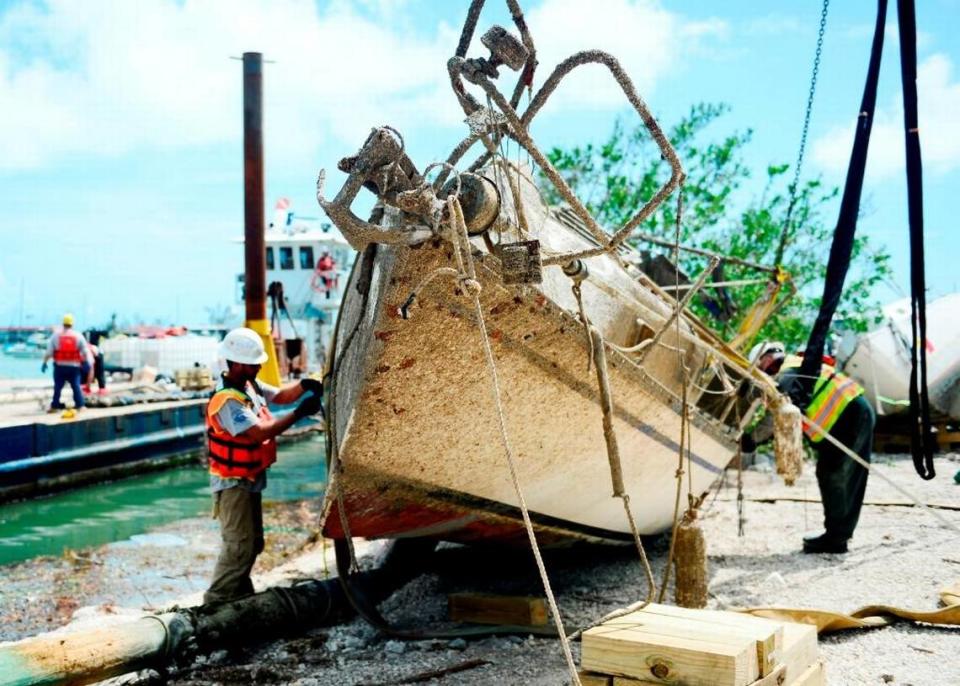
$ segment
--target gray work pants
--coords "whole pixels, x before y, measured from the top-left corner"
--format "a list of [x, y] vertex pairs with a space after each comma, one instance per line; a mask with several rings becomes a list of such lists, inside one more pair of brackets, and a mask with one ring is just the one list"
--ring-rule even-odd
[[[831, 538], [845, 541], [851, 537], [857, 524], [864, 499], [868, 471], [837, 448], [824, 439], [815, 445], [818, 454], [816, 474], [824, 509], [824, 527], [827, 535]], [[871, 460], [875, 415], [870, 403], [862, 395], [849, 403], [830, 431], [831, 435], [869, 463]]]
[[253, 493], [239, 486], [214, 493], [214, 510], [220, 522], [222, 542], [211, 585], [204, 595], [204, 603], [228, 601], [252, 594], [254, 590], [250, 577], [251, 570], [257, 557], [264, 547], [261, 493]]

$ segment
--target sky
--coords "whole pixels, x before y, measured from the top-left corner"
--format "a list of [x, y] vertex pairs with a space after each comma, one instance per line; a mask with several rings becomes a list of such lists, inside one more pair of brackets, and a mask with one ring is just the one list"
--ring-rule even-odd
[[[314, 190], [318, 169], [328, 169], [328, 197], [343, 183], [335, 162], [359, 149], [371, 127], [388, 123], [402, 132], [408, 153], [420, 167], [446, 156], [467, 130], [450, 88], [445, 64], [455, 50], [468, 0], [0, 0], [0, 324], [53, 324], [65, 310], [75, 312], [80, 328], [105, 323], [113, 312], [124, 322], [204, 323], [208, 306], [236, 306], [234, 280], [242, 268], [243, 197], [241, 53], [263, 52], [266, 207], [287, 196], [299, 215], [318, 216]], [[540, 82], [560, 59], [580, 49], [601, 47], [619, 58], [650, 108], [666, 129], [697, 102], [728, 103], [730, 112], [714, 125], [725, 130], [754, 130], [746, 161], [759, 177], [768, 164], [793, 162], [797, 154], [821, 7], [819, 0], [768, 2], [688, 0], [520, 0], [538, 50]], [[928, 298], [956, 291], [960, 283], [954, 263], [960, 243], [954, 228], [954, 199], [960, 187], [960, 41], [960, 0], [926, 0], [918, 4], [920, 126], [924, 166]], [[875, 14], [875, 2], [834, 3], [830, 8], [804, 174], [842, 186], [863, 86]], [[893, 254], [894, 283], [877, 296], [888, 301], [909, 292], [906, 196], [895, 1], [891, 3], [860, 229]], [[589, 68], [567, 81], [538, 117], [533, 132], [542, 148], [603, 140], [627, 104], [601, 68]], [[503, 0], [488, 0], [476, 36], [494, 23], [510, 26]], [[485, 54], [476, 39], [470, 55]]]

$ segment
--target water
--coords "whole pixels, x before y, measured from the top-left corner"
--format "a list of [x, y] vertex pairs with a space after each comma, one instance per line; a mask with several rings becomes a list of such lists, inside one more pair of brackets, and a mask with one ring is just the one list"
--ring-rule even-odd
[[0, 379], [41, 379], [45, 378], [50, 379], [52, 384], [52, 373], [43, 374], [40, 370], [42, 361], [42, 357], [30, 358], [19, 358], [6, 355], [0, 352]]
[[[0, 565], [25, 560], [41, 555], [61, 555], [64, 550], [95, 546], [136, 536], [154, 527], [177, 520], [210, 513], [211, 504], [207, 472], [203, 466], [191, 465], [70, 491], [48, 497], [0, 506]], [[316, 437], [279, 446], [278, 462], [270, 469], [265, 501], [281, 501], [320, 497], [325, 479], [324, 443], [322, 437]]]

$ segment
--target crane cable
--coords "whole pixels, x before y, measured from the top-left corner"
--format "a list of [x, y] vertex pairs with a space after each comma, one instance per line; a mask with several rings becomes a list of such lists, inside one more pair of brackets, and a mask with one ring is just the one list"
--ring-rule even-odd
[[797, 200], [797, 191], [804, 157], [818, 76], [829, 5], [829, 0], [824, 0], [822, 7], [812, 72], [799, 148], [794, 170], [794, 176], [789, 188], [790, 197], [788, 207], [774, 261], [774, 265], [782, 264], [785, 249], [790, 238], [791, 220]]

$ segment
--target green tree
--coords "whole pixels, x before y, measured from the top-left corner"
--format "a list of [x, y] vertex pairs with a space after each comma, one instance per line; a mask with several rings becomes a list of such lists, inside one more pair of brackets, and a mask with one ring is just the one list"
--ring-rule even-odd
[[[762, 192], [745, 202], [734, 195], [751, 176], [742, 153], [752, 138], [752, 131], [736, 132], [718, 140], [708, 140], [706, 128], [728, 110], [727, 106], [701, 103], [694, 106], [667, 134], [685, 167], [680, 242], [773, 267], [791, 199], [786, 164], [767, 167]], [[629, 130], [618, 120], [607, 142], [549, 151], [551, 162], [601, 224], [612, 230], [626, 222], [669, 177], [670, 171], [643, 125]], [[839, 190], [825, 187], [819, 177], [801, 182], [798, 186], [782, 265], [790, 274], [799, 292], [761, 332], [760, 337], [782, 340], [792, 347], [803, 343], [817, 314], [834, 222], [824, 212]], [[879, 307], [873, 295], [875, 285], [890, 276], [889, 255], [862, 235], [856, 239], [843, 297], [835, 319], [858, 331], [866, 329], [879, 315]], [[642, 232], [672, 241], [676, 237], [676, 194], [639, 226]], [[766, 285], [756, 284], [728, 290], [740, 315], [763, 294]], [[694, 276], [707, 266], [704, 259], [687, 253], [681, 257], [681, 269]], [[730, 264], [724, 266], [726, 280], [757, 278], [759, 272]], [[728, 326], [698, 306], [697, 311], [724, 335], [729, 334]], [[545, 179], [543, 183], [546, 198], [555, 204], [560, 198]]]

